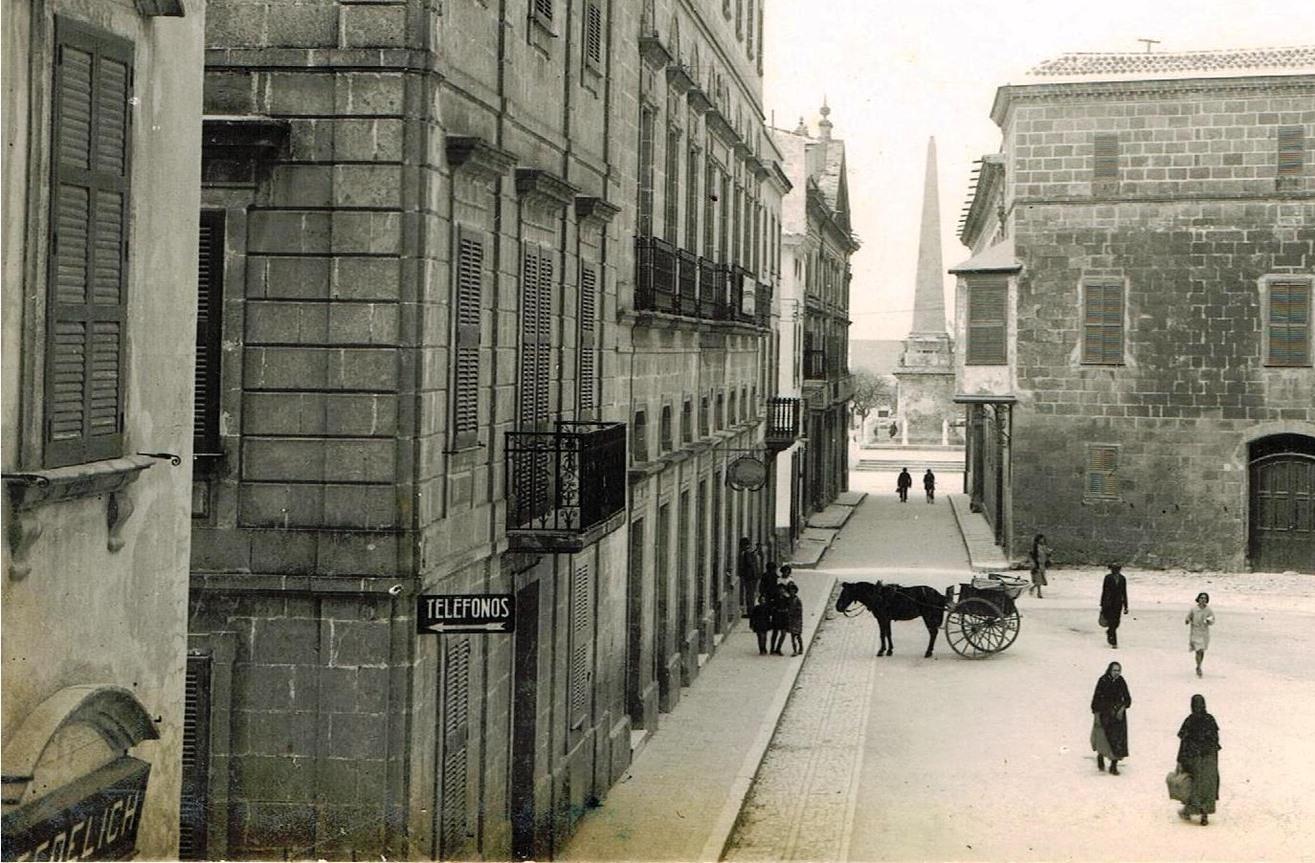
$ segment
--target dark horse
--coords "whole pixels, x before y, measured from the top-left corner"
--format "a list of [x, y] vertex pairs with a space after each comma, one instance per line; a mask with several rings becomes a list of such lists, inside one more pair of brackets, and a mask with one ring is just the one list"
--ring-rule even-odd
[[843, 583], [835, 608], [843, 613], [856, 601], [862, 603], [878, 620], [882, 645], [877, 656], [893, 655], [893, 644], [890, 625], [892, 620], [911, 620], [921, 617], [929, 633], [929, 643], [924, 657], [931, 657], [939, 628], [942, 624], [947, 598], [938, 591], [928, 586], [905, 587], [893, 584], [864, 582]]

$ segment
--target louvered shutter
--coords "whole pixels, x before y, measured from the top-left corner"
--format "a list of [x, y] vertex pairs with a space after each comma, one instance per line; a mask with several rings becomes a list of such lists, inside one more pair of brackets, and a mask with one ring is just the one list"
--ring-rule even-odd
[[211, 672], [212, 660], [209, 655], [189, 654], [186, 662], [182, 750], [182, 787], [181, 791], [179, 856], [181, 860], [209, 860], [207, 852], [210, 714], [211, 710]]
[[519, 399], [520, 428], [529, 430], [537, 424], [536, 405], [536, 390], [538, 382], [537, 368], [539, 345], [539, 259], [537, 247], [525, 242], [523, 250], [521, 296], [521, 359]]
[[1086, 497], [1115, 498], [1119, 497], [1119, 487], [1117, 474], [1118, 464], [1118, 448], [1113, 446], [1093, 445], [1088, 447], [1088, 462], [1086, 474]]
[[1123, 359], [1123, 285], [1121, 281], [1092, 281], [1084, 284], [1085, 300], [1083, 362], [1093, 364], [1120, 364]]
[[573, 575], [571, 598], [572, 628], [569, 682], [569, 709], [570, 723], [572, 730], [581, 727], [587, 719], [591, 692], [591, 653], [593, 633], [592, 600], [590, 585], [590, 567], [588, 563], [577, 565]]
[[1118, 136], [1114, 133], [1096, 133], [1093, 138], [1093, 169], [1092, 180], [1099, 183], [1106, 183], [1119, 180], [1118, 159]]
[[198, 244], [197, 311], [195, 348], [194, 431], [194, 453], [217, 453], [219, 449], [219, 425], [224, 245], [224, 217], [222, 211], [203, 211], [200, 215]]
[[968, 339], [966, 364], [987, 365], [1006, 364], [1006, 315], [1007, 279], [991, 277], [969, 280]]
[[603, 36], [602, 17], [601, 6], [596, 2], [587, 2], [585, 9], [585, 58], [588, 63], [596, 66], [601, 65]]
[[637, 233], [641, 236], [651, 236], [653, 232], [654, 162], [655, 111], [646, 107], [641, 109], [639, 151], [639, 181], [637, 195]]
[[554, 264], [552, 256], [545, 247], [538, 247], [538, 300], [536, 306], [538, 321], [536, 329], [538, 336], [538, 347], [535, 374], [536, 380], [534, 414], [536, 424], [547, 424], [550, 414], [550, 399], [552, 368], [552, 351]]
[[483, 299], [484, 261], [484, 245], [480, 234], [460, 226], [457, 233], [457, 259], [454, 293], [455, 337], [453, 387], [453, 419], [454, 445], [458, 448], [472, 446], [478, 442], [478, 409], [481, 311]]
[[1311, 340], [1311, 283], [1308, 279], [1274, 280], [1269, 284], [1268, 349], [1267, 365], [1275, 366], [1307, 366], [1311, 364], [1310, 344]]
[[1278, 131], [1277, 173], [1279, 177], [1295, 177], [1301, 175], [1304, 158], [1304, 131], [1302, 126], [1281, 126]]
[[132, 76], [132, 44], [62, 22], [58, 22], [53, 109], [52, 151], [55, 155], [51, 201], [52, 253], [49, 268], [49, 303], [45, 395], [45, 464], [54, 467], [121, 455], [123, 394], [122, 389], [127, 251], [129, 104]]
[[578, 405], [580, 411], [591, 411], [597, 407], [597, 350], [596, 346], [597, 286], [596, 270], [594, 265], [582, 263], [580, 274], [578, 384]]
[[554, 16], [554, 7], [553, 0], [533, 0], [533, 11], [535, 15], [546, 23], [551, 23]]
[[469, 700], [470, 678], [470, 643], [469, 638], [447, 644], [444, 666], [442, 792], [441, 807], [441, 859], [456, 859], [455, 854], [465, 842], [468, 829], [469, 798], [468, 777]]

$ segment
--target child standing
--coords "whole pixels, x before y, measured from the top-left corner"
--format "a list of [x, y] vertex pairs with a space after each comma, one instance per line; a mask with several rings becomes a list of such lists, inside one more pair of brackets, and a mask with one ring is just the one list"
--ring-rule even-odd
[[802, 603], [798, 595], [798, 585], [791, 581], [787, 587], [787, 627], [791, 636], [792, 650], [792, 657], [802, 654], [802, 638], [803, 612]]
[[1209, 595], [1205, 592], [1200, 592], [1196, 598], [1196, 606], [1190, 610], [1186, 618], [1185, 623], [1190, 626], [1189, 643], [1189, 649], [1195, 651], [1196, 676], [1203, 677], [1202, 664], [1205, 652], [1209, 645], [1210, 629], [1215, 620], [1214, 612], [1208, 607]]
[[771, 606], [773, 590], [766, 593], [760, 594], [758, 603], [754, 606], [749, 616], [751, 630], [755, 633], [760, 655], [765, 655], [768, 651], [767, 635], [771, 628]]
[[1035, 593], [1038, 598], [1042, 598], [1042, 587], [1048, 584], [1046, 572], [1052, 551], [1046, 542], [1044, 534], [1039, 533], [1035, 535], [1030, 554], [1032, 583], [1028, 590], [1029, 594]]
[[771, 626], [772, 632], [770, 652], [775, 655], [782, 655], [782, 648], [788, 626], [789, 603], [787, 589], [782, 586], [778, 586], [771, 601]]

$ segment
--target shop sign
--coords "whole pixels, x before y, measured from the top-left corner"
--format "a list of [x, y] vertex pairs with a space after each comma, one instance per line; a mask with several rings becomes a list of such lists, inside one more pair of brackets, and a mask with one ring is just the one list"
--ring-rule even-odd
[[758, 490], [766, 483], [767, 471], [764, 462], [759, 459], [749, 456], [744, 456], [734, 461], [729, 467], [727, 473], [727, 484], [732, 488], [738, 490]]
[[484, 595], [421, 595], [417, 597], [417, 625], [419, 633], [510, 633], [514, 631], [514, 597], [510, 594], [488, 594]]
[[102, 860], [125, 859], [134, 855], [150, 769], [150, 764], [127, 755], [45, 796], [5, 814], [3, 820], [3, 860], [19, 861]]

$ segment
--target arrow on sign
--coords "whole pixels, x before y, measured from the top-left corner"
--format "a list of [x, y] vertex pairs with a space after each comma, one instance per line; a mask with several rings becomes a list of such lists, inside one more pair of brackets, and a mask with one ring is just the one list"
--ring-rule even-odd
[[495, 622], [479, 624], [463, 623], [446, 623], [438, 622], [429, 625], [425, 628], [435, 632], [454, 631], [507, 631], [507, 624], [500, 622]]

